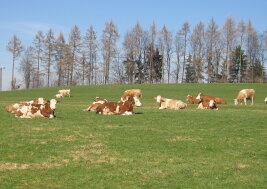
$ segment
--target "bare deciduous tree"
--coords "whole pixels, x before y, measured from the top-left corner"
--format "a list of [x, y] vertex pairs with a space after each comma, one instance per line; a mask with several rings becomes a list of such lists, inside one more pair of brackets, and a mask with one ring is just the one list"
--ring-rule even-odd
[[31, 82], [35, 82], [33, 80], [33, 78], [35, 74], [34, 65], [33, 67], [34, 62], [33, 53], [33, 47], [28, 47], [25, 52], [23, 57], [20, 63], [20, 65], [19, 69], [22, 73], [23, 77], [23, 79], [25, 86], [26, 89], [29, 89], [30, 87]]
[[20, 55], [23, 50], [23, 47], [19, 38], [15, 35], [14, 35], [10, 41], [9, 41], [7, 46], [7, 50], [12, 53], [12, 72], [11, 89], [13, 90], [15, 89], [14, 74], [15, 65], [15, 61]]
[[86, 34], [84, 38], [84, 48], [85, 54], [88, 59], [89, 66], [89, 70], [87, 76], [89, 86], [91, 84], [92, 84], [95, 77], [94, 75], [96, 66], [97, 54], [98, 47], [97, 40], [97, 36], [95, 31], [94, 30], [93, 26], [90, 26], [86, 33]]
[[110, 83], [109, 82], [110, 66], [112, 61], [115, 57], [116, 53], [116, 42], [119, 37], [119, 32], [118, 34], [117, 26], [111, 21], [107, 22], [106, 21], [105, 28], [102, 33], [102, 38], [101, 40], [102, 44], [102, 48], [101, 48], [104, 64], [103, 62], [104, 80], [104, 84]]
[[195, 82], [202, 82], [203, 77], [204, 79], [203, 72], [203, 64], [205, 55], [205, 51], [204, 44], [205, 46], [204, 32], [205, 34], [204, 28], [204, 24], [201, 22], [197, 24], [197, 25], [194, 29], [190, 39], [192, 52], [193, 56], [193, 64], [195, 69], [196, 75]]
[[70, 78], [70, 85], [72, 85], [74, 84], [73, 79], [75, 68], [79, 59], [78, 54], [80, 52], [81, 44], [81, 36], [80, 31], [77, 25], [74, 25], [69, 35], [69, 45], [72, 50], [73, 61], [71, 65]]
[[225, 81], [229, 79], [230, 75], [231, 58], [231, 54], [234, 46], [235, 45], [236, 37], [236, 31], [235, 22], [233, 18], [229, 16], [224, 24], [222, 31], [222, 37], [225, 42], [225, 59], [224, 72], [225, 72], [223, 76]]
[[190, 31], [190, 27], [188, 22], [185, 22], [179, 32], [180, 37], [183, 39], [183, 61], [182, 76], [182, 84], [184, 81], [184, 73], [186, 61], [187, 52], [187, 48], [188, 36]]
[[215, 47], [216, 49], [216, 44], [219, 42], [220, 38], [220, 34], [218, 30], [218, 26], [215, 21], [216, 20], [212, 19], [209, 24], [205, 33], [206, 47], [206, 56], [207, 66], [208, 84], [216, 79], [216, 76], [213, 75], [215, 75], [217, 66], [215, 62], [216, 56]]
[[160, 82], [164, 83], [164, 72], [166, 66], [167, 76], [167, 80], [168, 84], [170, 82], [171, 66], [172, 47], [172, 34], [171, 32], [167, 30], [166, 26], [164, 25], [160, 33], [159, 44], [162, 56], [163, 56], [162, 74], [162, 81]]
[[54, 53], [55, 47], [55, 41], [54, 34], [52, 30], [53, 29], [49, 29], [49, 30], [46, 35], [44, 43], [44, 58], [43, 62], [44, 72], [47, 78], [47, 87], [51, 86], [50, 85], [51, 69], [53, 62]]
[[38, 89], [40, 85], [40, 78], [42, 74], [41, 75], [40, 68], [41, 62], [43, 57], [44, 45], [44, 35], [42, 31], [38, 31], [37, 34], [36, 34], [33, 42], [34, 46], [34, 58], [36, 62], [36, 73], [34, 77], [35, 78], [35, 82], [33, 84], [34, 86], [35, 84]]

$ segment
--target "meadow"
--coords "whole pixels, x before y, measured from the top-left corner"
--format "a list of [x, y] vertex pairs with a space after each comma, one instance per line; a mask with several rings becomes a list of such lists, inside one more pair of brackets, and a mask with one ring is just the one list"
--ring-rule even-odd
[[[267, 188], [267, 105], [263, 101], [267, 94], [267, 84], [180, 84], [160, 85], [126, 85], [82, 86], [70, 87], [72, 96], [60, 99], [61, 103], [57, 105], [56, 118], [52, 119], [19, 119], [6, 112], [4, 107], [15, 102], [32, 100], [37, 97], [52, 98], [60, 88], [46, 88], [0, 92], [0, 188], [122, 188]], [[97, 115], [93, 112], [84, 111], [96, 96], [113, 101], [118, 101], [123, 91], [132, 88], [142, 88], [143, 95], [142, 99], [143, 107], [134, 108], [135, 115], [129, 116], [114, 115], [110, 116]], [[220, 105], [218, 111], [206, 110], [197, 110], [195, 105], [190, 105], [184, 110], [159, 110], [154, 98], [157, 95], [185, 101], [187, 94], [195, 96], [200, 92], [227, 99], [228, 105]], [[255, 105], [241, 105], [235, 106], [233, 100], [238, 92], [245, 88], [254, 88], [256, 92]]]

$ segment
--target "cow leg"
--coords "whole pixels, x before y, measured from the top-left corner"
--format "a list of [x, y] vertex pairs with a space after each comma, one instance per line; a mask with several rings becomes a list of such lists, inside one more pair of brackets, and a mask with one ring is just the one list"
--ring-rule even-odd
[[251, 102], [252, 100], [251, 105], [255, 104], [254, 103], [254, 97], [251, 97]]
[[244, 98], [244, 102], [246, 106], [247, 105], [246, 100], [246, 98]]

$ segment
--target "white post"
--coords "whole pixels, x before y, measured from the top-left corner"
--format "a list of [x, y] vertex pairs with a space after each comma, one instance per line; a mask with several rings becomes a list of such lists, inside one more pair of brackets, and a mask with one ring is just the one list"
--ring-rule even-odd
[[2, 91], [2, 70], [6, 68], [4, 67], [0, 67], [0, 91]]

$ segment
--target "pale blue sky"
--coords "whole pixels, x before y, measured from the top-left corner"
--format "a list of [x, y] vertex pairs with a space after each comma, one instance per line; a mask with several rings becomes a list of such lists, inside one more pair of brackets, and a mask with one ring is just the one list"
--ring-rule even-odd
[[9, 88], [11, 68], [11, 54], [6, 51], [6, 46], [11, 37], [15, 34], [20, 38], [25, 46], [30, 45], [34, 36], [38, 30], [47, 31], [50, 27], [54, 31], [56, 35], [62, 30], [66, 38], [72, 26], [76, 24], [80, 27], [82, 34], [84, 34], [89, 25], [93, 25], [99, 36], [100, 35], [106, 21], [113, 20], [120, 32], [121, 38], [123, 38], [127, 30], [130, 30], [138, 21], [146, 30], [154, 20], [160, 29], [164, 23], [171, 31], [176, 32], [186, 20], [194, 27], [200, 20], [206, 24], [213, 18], [221, 27], [228, 16], [233, 16], [238, 23], [241, 19], [246, 21], [250, 19], [254, 27], [260, 32], [267, 30], [267, 0], [188, 0], [184, 1], [178, 0], [97, 0], [6, 0], [0, 0], [0, 66], [5, 66], [3, 78], [3, 86], [6, 91]]

